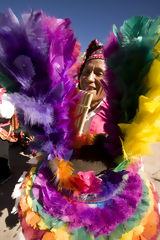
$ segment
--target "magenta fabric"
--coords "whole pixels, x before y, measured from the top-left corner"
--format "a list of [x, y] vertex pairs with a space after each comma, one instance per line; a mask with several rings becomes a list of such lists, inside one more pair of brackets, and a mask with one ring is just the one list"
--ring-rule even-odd
[[107, 106], [106, 102], [103, 102], [101, 105], [100, 111], [93, 117], [90, 125], [90, 130], [89, 128], [90, 133], [94, 133], [99, 134], [99, 133], [103, 133], [107, 134], [106, 133], [104, 129], [104, 126], [106, 122], [105, 118], [104, 117], [105, 111], [104, 113], [104, 108], [108, 107]]

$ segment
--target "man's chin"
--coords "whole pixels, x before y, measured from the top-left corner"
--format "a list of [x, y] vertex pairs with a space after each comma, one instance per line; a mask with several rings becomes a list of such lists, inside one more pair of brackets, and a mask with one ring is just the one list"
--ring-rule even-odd
[[96, 90], [88, 90], [87, 92], [91, 94], [93, 94], [93, 98], [96, 96], [97, 92]]

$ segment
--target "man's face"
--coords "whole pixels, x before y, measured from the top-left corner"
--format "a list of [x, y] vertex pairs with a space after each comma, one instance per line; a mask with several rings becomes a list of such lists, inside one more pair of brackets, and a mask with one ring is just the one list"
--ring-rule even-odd
[[105, 93], [102, 86], [101, 81], [104, 77], [105, 67], [106, 69], [104, 60], [100, 59], [95, 59], [88, 61], [85, 65], [80, 77], [80, 89], [85, 90], [93, 94], [93, 97], [91, 105], [91, 109], [94, 109], [105, 96]]

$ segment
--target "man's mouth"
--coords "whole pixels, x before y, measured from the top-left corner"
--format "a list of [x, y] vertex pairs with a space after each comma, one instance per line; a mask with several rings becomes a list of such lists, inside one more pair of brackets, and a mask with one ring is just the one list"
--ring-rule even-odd
[[93, 86], [88, 86], [87, 90], [88, 92], [93, 94], [96, 95], [97, 93], [97, 88]]
[[96, 87], [90, 86], [86, 89], [89, 91], [96, 90]]

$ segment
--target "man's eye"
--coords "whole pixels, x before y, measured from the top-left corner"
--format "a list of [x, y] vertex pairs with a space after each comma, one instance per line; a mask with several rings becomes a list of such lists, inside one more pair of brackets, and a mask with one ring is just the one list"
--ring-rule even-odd
[[99, 76], [103, 76], [105, 74], [102, 72], [97, 72], [96, 75]]

